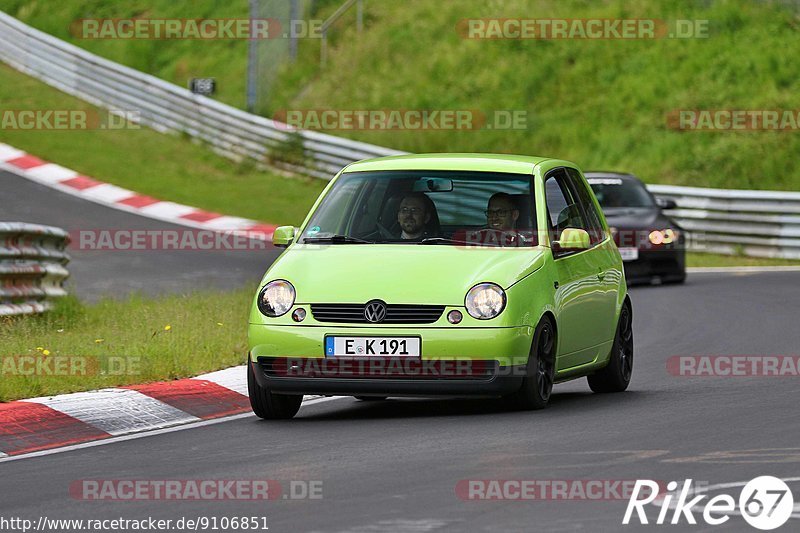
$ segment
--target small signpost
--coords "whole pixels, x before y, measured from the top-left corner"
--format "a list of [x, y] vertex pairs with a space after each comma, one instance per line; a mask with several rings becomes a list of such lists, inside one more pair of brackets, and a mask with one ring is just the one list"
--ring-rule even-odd
[[207, 96], [214, 94], [216, 87], [216, 82], [214, 78], [191, 78], [189, 84], [189, 88], [192, 93]]

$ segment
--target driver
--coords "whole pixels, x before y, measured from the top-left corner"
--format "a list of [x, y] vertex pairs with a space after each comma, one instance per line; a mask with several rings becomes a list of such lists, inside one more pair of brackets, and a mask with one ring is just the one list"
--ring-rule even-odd
[[401, 230], [400, 238], [404, 240], [418, 240], [427, 236], [426, 227], [431, 220], [432, 214], [432, 202], [424, 193], [418, 192], [414, 192], [404, 196], [399, 206], [397, 214], [397, 220]]

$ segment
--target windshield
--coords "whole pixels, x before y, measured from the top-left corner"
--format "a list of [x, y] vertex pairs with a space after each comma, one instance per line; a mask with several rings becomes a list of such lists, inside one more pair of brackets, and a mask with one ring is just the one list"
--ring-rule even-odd
[[300, 238], [300, 243], [351, 244], [372, 244], [376, 243], [497, 246], [535, 246], [535, 219], [531, 191], [532, 176], [519, 174], [443, 171], [382, 171], [342, 174], [314, 213]]
[[654, 207], [655, 203], [643, 184], [637, 180], [608, 177], [602, 178], [591, 177], [587, 179], [599, 202], [602, 208]]

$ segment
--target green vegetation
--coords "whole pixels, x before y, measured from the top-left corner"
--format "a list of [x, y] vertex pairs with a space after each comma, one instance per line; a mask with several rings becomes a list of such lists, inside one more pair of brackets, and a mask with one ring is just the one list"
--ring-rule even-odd
[[[246, 356], [246, 323], [254, 287], [229, 292], [200, 292], [189, 295], [164, 296], [154, 299], [132, 294], [127, 300], [103, 300], [95, 304], [83, 305], [73, 295], [60, 302], [56, 310], [44, 315], [2, 319], [0, 326], [0, 401], [87, 390], [138, 383], [189, 377], [244, 363]], [[73, 375], [19, 375], [20, 369], [27, 371], [30, 367], [14, 356], [25, 356], [64, 362], [68, 358], [85, 365], [86, 372]]]
[[791, 266], [800, 267], [800, 260], [796, 260], [775, 258], [765, 258], [742, 256], [723, 255], [706, 253], [690, 252], [687, 255], [687, 267], [724, 267], [747, 266]]
[[[351, 16], [332, 30], [328, 67], [319, 68], [319, 39], [302, 39], [297, 63], [284, 65], [265, 115], [288, 109], [379, 109], [522, 110], [528, 112], [526, 130], [434, 131], [337, 131], [333, 133], [413, 152], [456, 151], [489, 151], [558, 156], [575, 161], [587, 169], [615, 169], [634, 172], [649, 182], [732, 188], [789, 189], [798, 188], [800, 134], [793, 132], [680, 132], [667, 128], [667, 114], [677, 109], [797, 109], [795, 96], [800, 85], [800, 65], [789, 51], [800, 48], [800, 34], [796, 9], [788, 2], [738, 0], [653, 2], [649, 0], [529, 0], [439, 2], [417, 0], [405, 2], [366, 2], [366, 30], [358, 35]], [[123, 0], [109, 5], [91, 0], [65, 0], [53, 5], [33, 0], [0, 0], [0, 7], [23, 20], [92, 51], [183, 85], [191, 75], [215, 76], [219, 82], [221, 100], [243, 107], [247, 44], [243, 41], [191, 41], [79, 40], [71, 37], [66, 22], [85, 17], [246, 17], [246, 1], [218, 5], [210, 0], [189, 3]], [[486, 40], [461, 38], [455, 27], [462, 19], [471, 18], [611, 18], [709, 21], [709, 38], [641, 40]], [[324, 18], [342, 2], [331, 0], [319, 3], [310, 18]]]
[[[257, 169], [249, 160], [237, 163], [215, 154], [208, 148], [185, 137], [162, 134], [146, 128], [135, 129], [45, 130], [0, 130], [0, 140], [44, 159], [53, 161], [86, 175], [161, 199], [182, 203], [216, 212], [240, 216], [273, 223], [299, 224], [326, 183], [317, 179], [287, 176]], [[1, 64], [0, 65], [0, 101], [5, 109], [84, 110], [88, 112], [102, 114], [98, 109]]]

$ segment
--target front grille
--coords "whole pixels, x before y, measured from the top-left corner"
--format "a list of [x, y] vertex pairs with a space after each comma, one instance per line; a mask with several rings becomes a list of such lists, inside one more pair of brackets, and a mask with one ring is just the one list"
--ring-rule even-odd
[[[399, 304], [386, 304], [386, 317], [380, 324], [427, 324], [437, 322], [444, 310], [444, 306], [434, 305]], [[311, 304], [311, 311], [314, 319], [321, 322], [340, 323], [371, 323], [364, 317], [365, 304]]]

